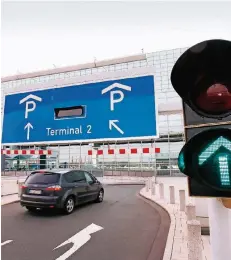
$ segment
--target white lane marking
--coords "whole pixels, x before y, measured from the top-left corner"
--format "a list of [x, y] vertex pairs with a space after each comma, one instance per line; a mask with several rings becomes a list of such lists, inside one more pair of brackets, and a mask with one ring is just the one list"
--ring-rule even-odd
[[5, 245], [12, 242], [14, 240], [8, 240], [2, 243], [1, 242], [1, 246]]
[[88, 241], [89, 241], [91, 237], [90, 234], [94, 233], [103, 229], [104, 228], [93, 223], [92, 224], [88, 226], [61, 244], [55, 248], [52, 250], [54, 250], [63, 246], [69, 243], [73, 243], [73, 245], [69, 250], [55, 260], [65, 260], [69, 257], [82, 246]]

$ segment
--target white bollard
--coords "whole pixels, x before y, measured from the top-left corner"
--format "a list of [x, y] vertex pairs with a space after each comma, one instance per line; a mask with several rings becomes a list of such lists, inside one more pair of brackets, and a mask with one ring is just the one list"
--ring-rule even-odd
[[152, 182], [151, 178], [147, 179], [149, 180], [149, 189], [152, 189]]
[[149, 190], [149, 188], [148, 179], [145, 184], [146, 186], [146, 192], [150, 191]]
[[187, 221], [188, 235], [188, 260], [202, 260], [202, 253], [201, 234], [201, 226], [199, 221], [195, 220], [189, 220], [191, 221]]
[[21, 195], [21, 188], [23, 184], [23, 182], [17, 181], [18, 185], [18, 197], [22, 196]]
[[185, 211], [185, 199], [186, 201], [185, 194], [185, 190], [179, 190], [180, 205], [180, 211]]
[[152, 182], [152, 195], [154, 196], [156, 192], [155, 187], [155, 182]]
[[196, 209], [195, 205], [191, 204], [187, 204], [189, 205], [186, 205], [186, 209], [187, 219], [188, 221], [192, 220], [196, 220]]
[[170, 194], [170, 204], [175, 204], [175, 191], [174, 186], [169, 186]]
[[159, 191], [160, 199], [164, 199], [164, 185], [165, 184], [161, 183], [159, 185]]

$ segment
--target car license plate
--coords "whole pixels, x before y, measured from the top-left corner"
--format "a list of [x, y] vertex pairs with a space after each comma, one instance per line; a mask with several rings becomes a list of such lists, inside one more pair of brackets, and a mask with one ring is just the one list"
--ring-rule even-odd
[[32, 194], [41, 194], [41, 190], [30, 190], [29, 193]]

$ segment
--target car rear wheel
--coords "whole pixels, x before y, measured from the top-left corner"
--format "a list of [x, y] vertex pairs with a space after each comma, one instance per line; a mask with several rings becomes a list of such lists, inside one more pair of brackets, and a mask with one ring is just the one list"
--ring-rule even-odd
[[71, 196], [67, 198], [64, 204], [64, 211], [66, 214], [70, 214], [74, 211], [75, 203], [74, 198]]
[[102, 202], [104, 197], [104, 193], [103, 189], [101, 189], [98, 194], [96, 201], [96, 202], [101, 203]]

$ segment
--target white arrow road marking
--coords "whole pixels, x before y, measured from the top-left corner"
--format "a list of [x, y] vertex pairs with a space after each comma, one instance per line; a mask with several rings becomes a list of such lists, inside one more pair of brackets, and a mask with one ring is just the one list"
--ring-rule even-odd
[[14, 240], [8, 240], [2, 243], [1, 242], [1, 246], [5, 245], [12, 242]]
[[92, 224], [88, 226], [61, 244], [55, 248], [52, 250], [54, 250], [63, 246], [70, 243], [73, 243], [73, 245], [69, 250], [55, 260], [65, 260], [69, 257], [74, 253], [88, 241], [89, 241], [91, 237], [90, 234], [94, 233], [103, 229], [104, 228], [93, 223]]
[[109, 129], [112, 130], [112, 126], [113, 127], [122, 134], [124, 134], [123, 130], [120, 128], [119, 128], [117, 124], [114, 124], [120, 121], [118, 120], [109, 120]]
[[27, 129], [27, 140], [29, 140], [30, 136], [30, 128], [34, 129], [33, 128], [33, 126], [29, 123], [23, 128], [26, 129]]

